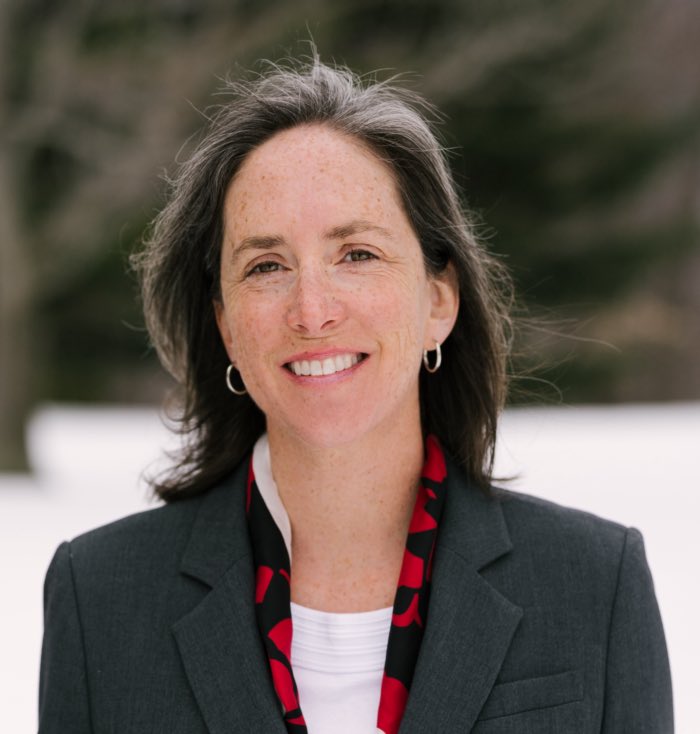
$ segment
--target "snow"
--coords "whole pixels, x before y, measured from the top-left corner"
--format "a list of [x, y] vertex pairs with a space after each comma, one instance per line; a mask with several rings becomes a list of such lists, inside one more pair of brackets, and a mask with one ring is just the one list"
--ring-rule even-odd
[[[667, 636], [673, 677], [678, 734], [700, 732], [700, 712], [694, 702], [698, 682], [694, 673], [700, 654], [700, 588], [697, 565], [700, 560], [700, 535], [696, 527], [700, 512], [700, 482], [693, 469], [700, 447], [700, 403], [515, 409], [507, 411], [501, 422], [496, 465], [497, 476], [518, 476], [508, 486], [631, 525], [642, 530]], [[43, 577], [54, 550], [62, 540], [129, 513], [154, 506], [143, 475], [165, 465], [164, 451], [177, 445], [154, 410], [144, 409], [47, 405], [36, 413], [28, 428], [30, 458], [34, 471], [32, 475], [0, 475], [0, 581], [5, 602], [0, 607], [0, 731], [24, 734], [36, 731], [38, 674], [41, 641]]]

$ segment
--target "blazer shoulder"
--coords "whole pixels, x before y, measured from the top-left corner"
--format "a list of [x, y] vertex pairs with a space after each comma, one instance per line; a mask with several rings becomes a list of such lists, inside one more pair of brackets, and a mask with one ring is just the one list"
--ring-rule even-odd
[[596, 515], [590, 512], [561, 505], [554, 502], [523, 493], [498, 487], [493, 489], [493, 497], [501, 506], [508, 529], [514, 543], [525, 542], [531, 545], [541, 543], [550, 548], [558, 548], [561, 553], [586, 553], [608, 560], [612, 557], [618, 558], [630, 533], [638, 535], [638, 531], [622, 524]]
[[201, 496], [169, 504], [162, 505], [129, 515], [78, 535], [70, 543], [72, 554], [95, 556], [128, 547], [140, 548], [147, 544], [150, 552], [165, 542], [170, 544], [179, 537], [186, 536], [193, 522], [203, 498]]
[[244, 524], [244, 497], [241, 471], [237, 471], [200, 495], [180, 500], [131, 515], [79, 535], [66, 546], [75, 572], [84, 577], [95, 578], [126, 578], [155, 579], [163, 575], [178, 573], [184, 558], [193, 553], [195, 558], [214, 556], [230, 560], [240, 554], [241, 534]]
[[565, 507], [550, 501], [507, 490], [499, 490], [493, 494], [500, 507], [512, 545], [511, 550], [501, 561], [485, 571], [489, 578], [509, 598], [524, 607], [535, 605], [544, 608], [576, 608], [584, 617], [592, 610], [603, 610], [603, 616], [608, 620], [624, 580], [635, 579], [633, 595], [645, 594], [652, 587], [641, 534], [637, 530], [581, 510]]

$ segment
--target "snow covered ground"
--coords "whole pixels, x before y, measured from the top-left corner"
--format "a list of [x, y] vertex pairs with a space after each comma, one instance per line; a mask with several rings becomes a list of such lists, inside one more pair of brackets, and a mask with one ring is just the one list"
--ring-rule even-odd
[[[510, 410], [502, 420], [497, 459], [497, 475], [518, 475], [511, 487], [638, 527], [643, 532], [666, 630], [674, 682], [678, 734], [700, 732], [700, 711], [696, 704], [698, 681], [695, 671], [700, 654], [700, 576], [697, 569], [700, 561], [700, 483], [695, 465], [700, 449], [700, 403], [605, 407], [565, 407]], [[126, 514], [154, 505], [141, 474], [163, 464], [162, 449], [176, 445], [154, 411], [141, 409], [46, 406], [36, 414], [28, 429], [33, 476], [0, 475], [0, 653], [0, 732], [11, 734], [36, 732], [36, 705], [42, 622], [42, 579], [56, 545], [62, 540]]]

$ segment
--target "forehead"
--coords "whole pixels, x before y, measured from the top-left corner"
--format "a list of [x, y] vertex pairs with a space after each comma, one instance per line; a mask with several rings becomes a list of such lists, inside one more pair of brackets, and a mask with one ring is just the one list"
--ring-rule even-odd
[[313, 158], [324, 157], [345, 161], [361, 158], [384, 169], [386, 175], [393, 176], [389, 164], [381, 160], [368, 144], [359, 138], [338, 130], [327, 124], [321, 123], [311, 123], [296, 126], [276, 133], [252, 151], [246, 158], [241, 167], [241, 171], [252, 165], [261, 164], [267, 160], [273, 162], [303, 162], [309, 160], [309, 155]]
[[227, 193], [227, 206], [247, 205], [250, 199], [260, 195], [287, 198], [306, 194], [336, 196], [355, 198], [356, 202], [364, 198], [368, 204], [372, 196], [378, 203], [385, 198], [403, 209], [394, 174], [389, 164], [383, 160], [362, 141], [321, 124], [300, 126], [277, 133], [249, 154], [230, 183]]

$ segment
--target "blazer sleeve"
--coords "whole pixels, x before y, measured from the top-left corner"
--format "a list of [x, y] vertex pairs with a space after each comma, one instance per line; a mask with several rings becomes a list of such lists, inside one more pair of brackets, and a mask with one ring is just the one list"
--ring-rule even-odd
[[88, 734], [92, 731], [89, 702], [84, 648], [72, 566], [70, 545], [64, 542], [55, 553], [46, 576], [44, 588], [44, 635], [42, 648], [39, 693], [39, 734]]
[[646, 559], [643, 540], [639, 531], [631, 527], [627, 532], [621, 558], [609, 630], [604, 713], [602, 732], [608, 734], [627, 732], [638, 734], [672, 734], [674, 727], [670, 670], [663, 628], [649, 568]]

